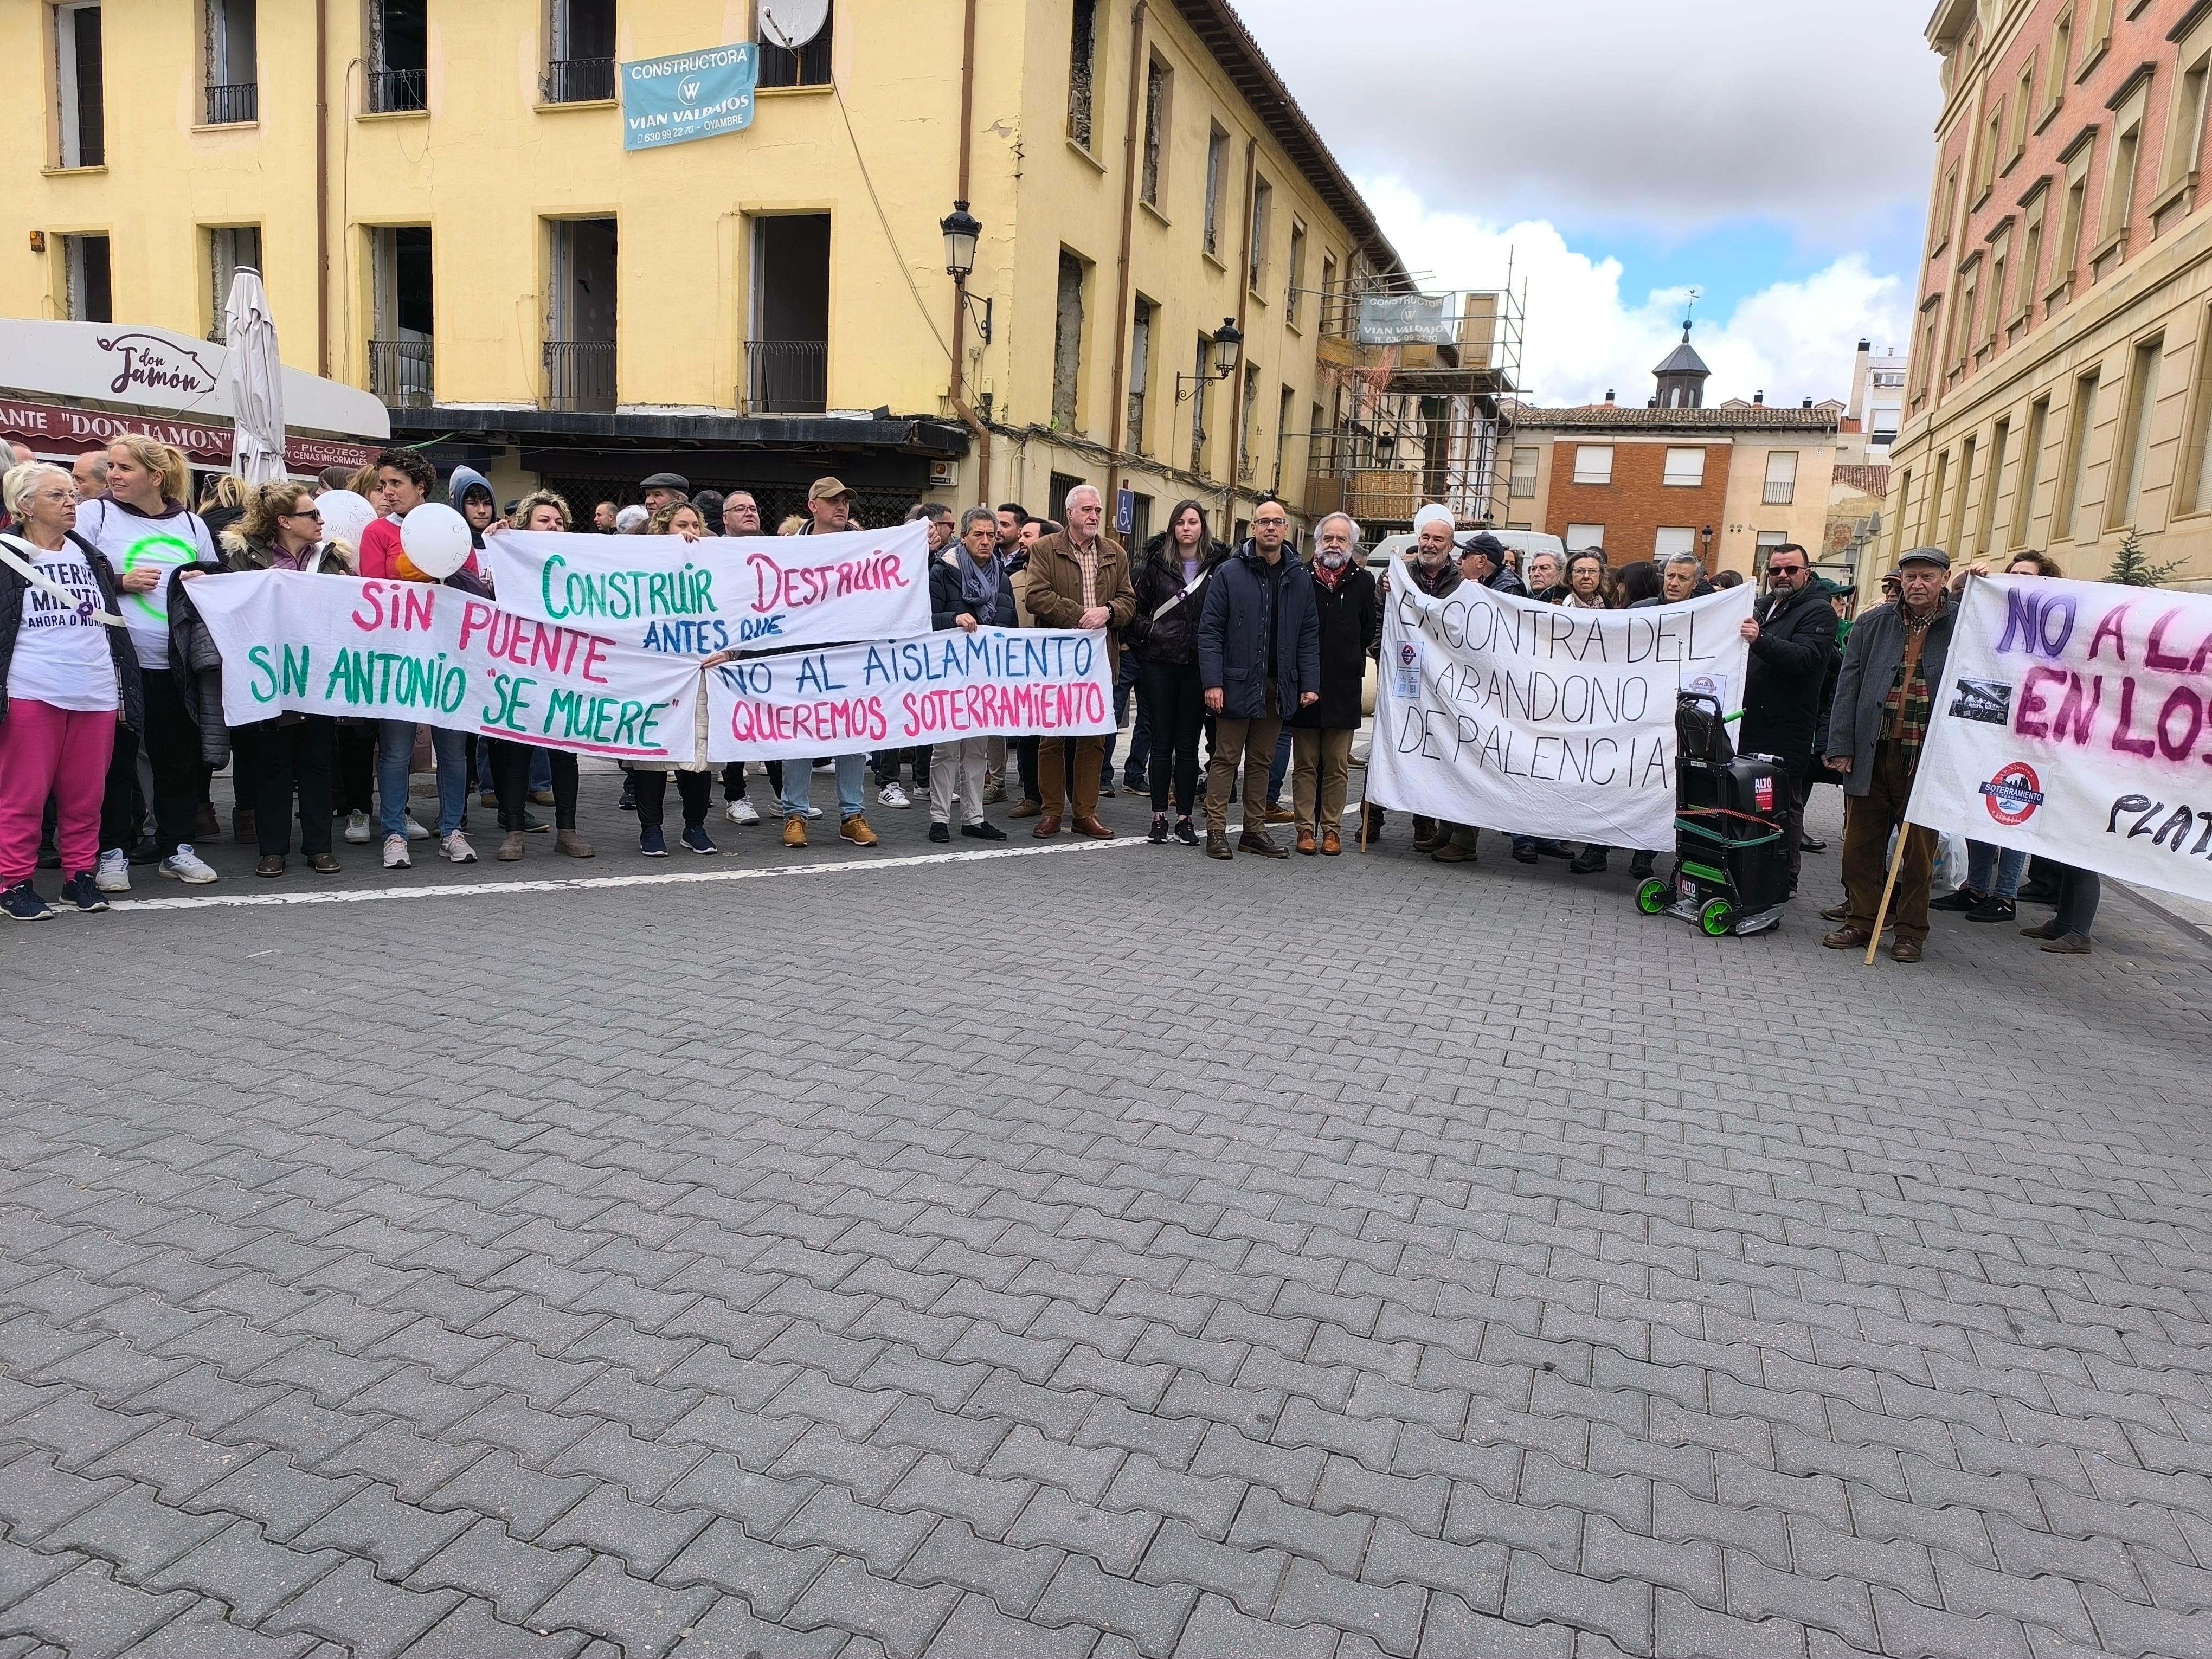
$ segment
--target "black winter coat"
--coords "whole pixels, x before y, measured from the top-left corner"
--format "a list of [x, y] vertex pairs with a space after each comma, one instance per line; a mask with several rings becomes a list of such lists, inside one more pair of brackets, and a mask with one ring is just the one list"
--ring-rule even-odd
[[1297, 712], [1291, 720], [1294, 726], [1335, 730], [1357, 728], [1363, 719], [1362, 692], [1371, 645], [1379, 635], [1380, 611], [1376, 580], [1365, 568], [1349, 567], [1333, 591], [1313, 577], [1306, 566], [1318, 623], [1319, 702]]
[[225, 724], [222, 696], [222, 659], [213, 636], [198, 611], [184, 578], [187, 572], [213, 574], [221, 572], [222, 566], [201, 563], [179, 567], [167, 578], [172, 681], [183, 707], [199, 733], [202, 762], [217, 769], [228, 763], [231, 757], [230, 733]]
[[1743, 751], [1773, 755], [1794, 770], [1802, 769], [1814, 751], [1818, 734], [1817, 717], [1830, 666], [1835, 659], [1835, 617], [1827, 597], [1808, 582], [1790, 594], [1769, 596], [1758, 636], [1749, 646], [1743, 717], [1737, 746]]
[[1226, 546], [1208, 538], [1200, 546], [1200, 574], [1196, 584], [1186, 592], [1182, 562], [1170, 532], [1162, 531], [1148, 540], [1141, 563], [1132, 577], [1137, 608], [1125, 640], [1139, 660], [1170, 664], [1194, 664], [1198, 659], [1198, 630], [1205, 599], [1214, 571], [1231, 556]]
[[[1217, 569], [1208, 586], [1197, 637], [1201, 687], [1223, 691], [1223, 718], [1247, 720], [1295, 714], [1302, 693], [1320, 691], [1319, 633], [1311, 578], [1286, 546], [1275, 567], [1268, 567], [1249, 540]], [[1267, 681], [1276, 681], [1276, 707], [1267, 707]], [[1271, 626], [1277, 645], [1274, 662], [1266, 659]], [[1276, 605], [1282, 606], [1279, 624], [1274, 618]]]
[[[30, 586], [25, 578], [10, 567], [0, 562], [0, 721], [6, 718], [8, 679]], [[118, 688], [119, 713], [124, 725], [137, 732], [144, 730], [144, 704], [138, 662], [126, 628], [105, 628]], [[90, 568], [101, 592], [105, 611], [120, 618], [119, 591], [112, 565], [93, 544], [72, 532], [68, 533]], [[16, 556], [30, 562], [19, 547], [12, 549]], [[23, 539], [20, 527], [5, 532]]]
[[[1005, 562], [1000, 562], [996, 599], [978, 615], [964, 598], [960, 568], [941, 556], [933, 561], [928, 573], [933, 627], [939, 630], [953, 629], [957, 615], [972, 614], [981, 627], [1012, 628], [1018, 626], [1018, 613], [1010, 575]], [[972, 562], [964, 548], [955, 543], [954, 554], [962, 562]]]

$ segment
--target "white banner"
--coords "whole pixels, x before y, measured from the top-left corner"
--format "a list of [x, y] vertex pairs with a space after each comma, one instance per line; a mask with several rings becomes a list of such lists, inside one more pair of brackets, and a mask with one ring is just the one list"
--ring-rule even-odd
[[1931, 688], [1931, 721], [1907, 813], [1908, 820], [2165, 890], [2212, 898], [2212, 595], [2041, 578], [1990, 577], [1970, 581], [1957, 618], [1941, 687]]
[[994, 735], [1098, 736], [1115, 730], [1111, 698], [1115, 671], [1102, 632], [980, 629], [973, 635], [955, 629], [890, 644], [857, 645], [737, 660], [707, 673], [708, 758], [714, 762], [844, 754]]
[[441, 586], [285, 572], [210, 574], [191, 580], [189, 592], [222, 654], [224, 719], [233, 727], [266, 720], [283, 711], [406, 720], [615, 758], [690, 761], [696, 757], [698, 672], [695, 660], [641, 651], [600, 636], [522, 618], [460, 591]]
[[884, 529], [805, 537], [715, 538], [693, 542], [667, 536], [601, 536], [502, 531], [485, 540], [494, 588], [501, 608], [538, 620], [584, 629], [647, 651], [696, 659], [725, 649], [756, 650], [912, 637], [930, 632], [926, 521]]
[[1635, 849], [1666, 849], [1674, 845], [1676, 692], [1708, 691], [1731, 714], [1741, 708], [1747, 647], [1739, 634], [1756, 597], [1747, 585], [1676, 605], [1636, 611], [1584, 611], [1536, 603], [1466, 583], [1442, 600], [1421, 593], [1401, 559], [1394, 567], [1385, 611], [1367, 797], [1381, 805], [1509, 834], [1563, 838]]

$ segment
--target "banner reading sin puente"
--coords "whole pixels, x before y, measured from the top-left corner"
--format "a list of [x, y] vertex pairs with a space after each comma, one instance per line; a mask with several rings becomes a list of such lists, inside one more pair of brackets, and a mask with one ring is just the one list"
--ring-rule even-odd
[[815, 536], [685, 539], [670, 536], [595, 536], [505, 531], [487, 538], [485, 547], [500, 606], [525, 617], [591, 632], [651, 652], [696, 659], [723, 650], [769, 651], [793, 647], [914, 637], [929, 632], [927, 525], [920, 521], [890, 528]]

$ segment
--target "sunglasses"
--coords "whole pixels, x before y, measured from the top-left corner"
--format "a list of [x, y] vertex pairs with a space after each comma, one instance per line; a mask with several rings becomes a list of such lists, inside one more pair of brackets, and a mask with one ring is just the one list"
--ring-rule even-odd
[[278, 515], [282, 517], [303, 517], [320, 520], [322, 515], [319, 510], [312, 507]]

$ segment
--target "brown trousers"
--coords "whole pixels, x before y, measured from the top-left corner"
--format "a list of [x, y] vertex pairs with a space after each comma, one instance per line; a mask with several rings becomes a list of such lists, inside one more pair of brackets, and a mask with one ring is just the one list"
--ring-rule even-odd
[[1048, 734], [1039, 744], [1039, 778], [1042, 803], [1042, 816], [1058, 817], [1070, 803], [1076, 818], [1096, 817], [1105, 751], [1103, 737], [1088, 736], [1074, 738], [1074, 778], [1066, 775], [1067, 755], [1064, 740]]
[[[1284, 722], [1279, 716], [1237, 720], [1224, 714], [1217, 718], [1205, 799], [1205, 809], [1209, 831], [1225, 834], [1228, 804], [1240, 759], [1244, 762], [1243, 795], [1244, 834], [1265, 834], [1267, 819], [1267, 780]], [[1270, 679], [1267, 685], [1267, 705], [1275, 707], [1275, 683]]]
[[[1890, 833], [1902, 825], [1913, 781], [1913, 767], [1899, 744], [1882, 739], [1872, 760], [1872, 787], [1865, 797], [1848, 797], [1841, 863], [1849, 911], [1846, 925], [1871, 932], [1887, 877]], [[1905, 852], [1889, 912], [1899, 939], [1924, 943], [1929, 931], [1929, 909], [1936, 838], [1933, 831], [1917, 827], [1905, 830]]]
[[1292, 784], [1295, 829], [1301, 836], [1340, 829], [1347, 787], [1352, 729], [1292, 728]]

